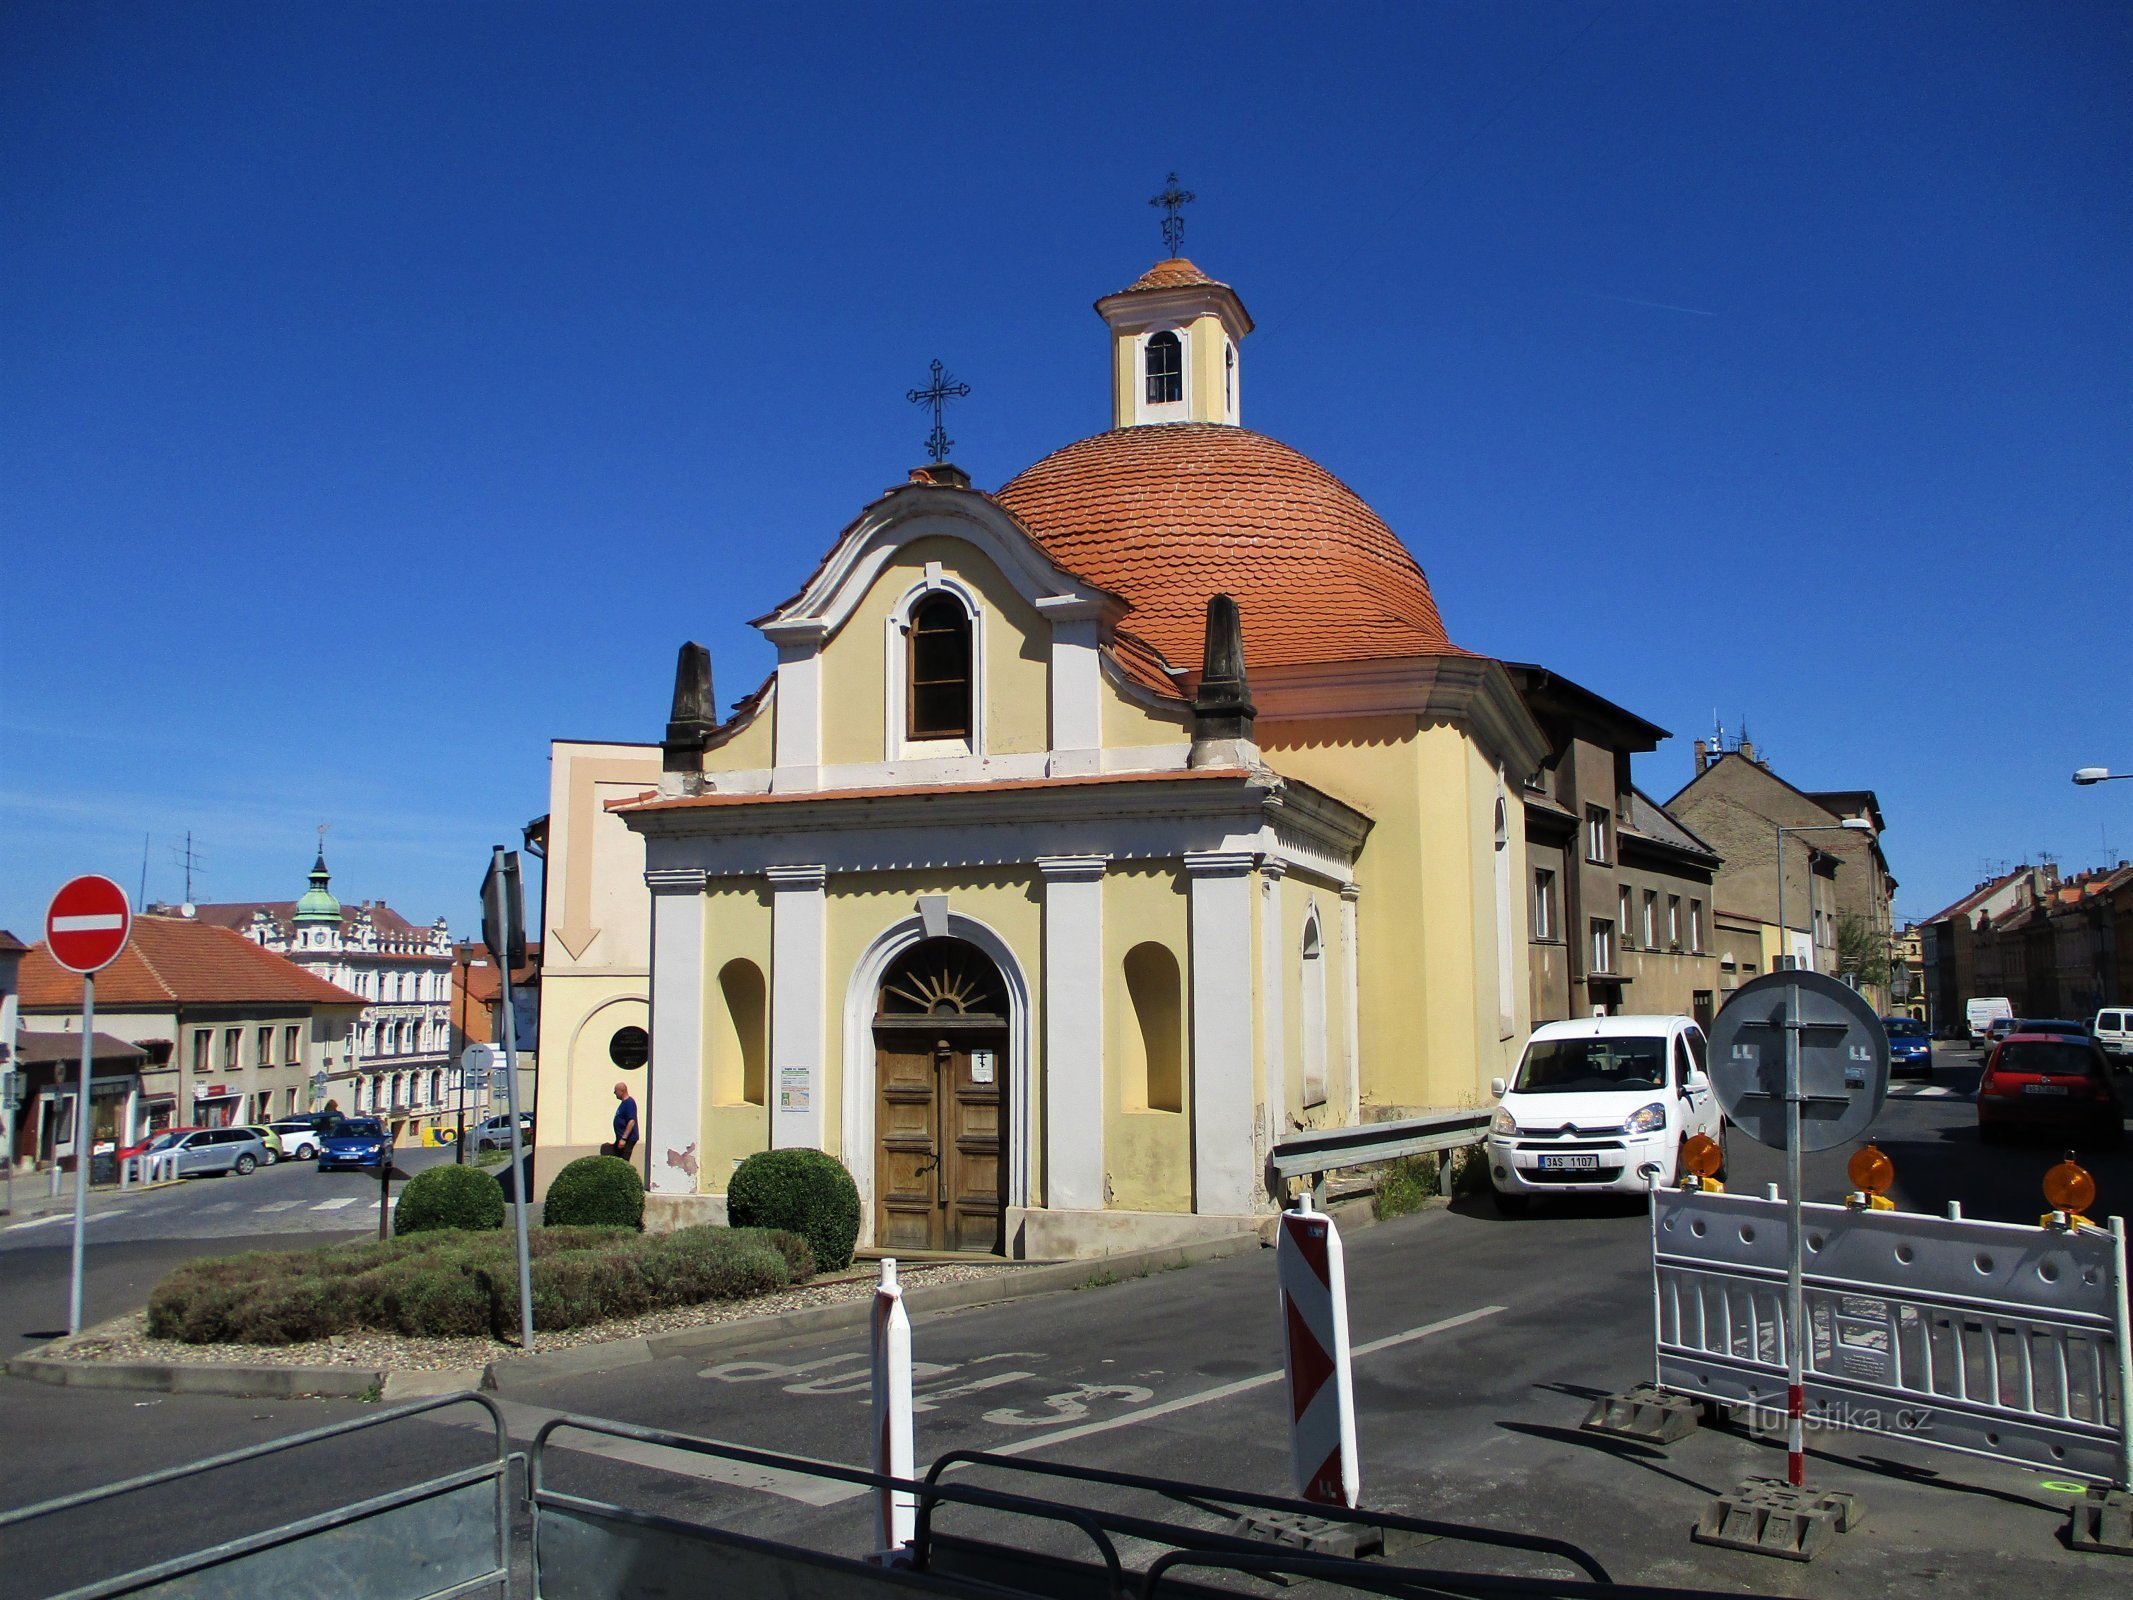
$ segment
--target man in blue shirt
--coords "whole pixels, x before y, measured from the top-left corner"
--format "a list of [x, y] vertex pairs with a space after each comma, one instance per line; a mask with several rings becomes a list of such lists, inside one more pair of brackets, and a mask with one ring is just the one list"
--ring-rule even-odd
[[611, 1149], [613, 1154], [625, 1160], [631, 1159], [640, 1137], [638, 1106], [626, 1082], [619, 1081], [614, 1084], [614, 1093], [619, 1103], [613, 1120], [614, 1140]]

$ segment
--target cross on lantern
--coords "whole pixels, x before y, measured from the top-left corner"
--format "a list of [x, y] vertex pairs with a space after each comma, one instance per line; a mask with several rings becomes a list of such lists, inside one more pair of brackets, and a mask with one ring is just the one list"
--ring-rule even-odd
[[1161, 208], [1165, 214], [1161, 227], [1169, 256], [1175, 260], [1181, 253], [1184, 224], [1182, 208], [1196, 199], [1195, 194], [1179, 189], [1177, 173], [1173, 172], [1168, 175], [1166, 190], [1148, 201], [1152, 206]]
[[952, 380], [946, 373], [941, 360], [935, 359], [930, 363], [931, 383], [923, 389], [915, 388], [907, 392], [907, 399], [910, 403], [931, 405], [934, 424], [927, 441], [927, 449], [932, 460], [937, 463], [945, 461], [954, 441], [946, 435], [944, 425], [945, 405], [949, 399], [968, 396], [971, 391], [967, 384]]

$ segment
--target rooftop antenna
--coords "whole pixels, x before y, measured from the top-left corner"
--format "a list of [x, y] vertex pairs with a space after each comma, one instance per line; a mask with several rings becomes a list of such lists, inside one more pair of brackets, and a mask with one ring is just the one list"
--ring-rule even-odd
[[183, 903], [188, 906], [194, 904], [194, 875], [205, 876], [204, 864], [194, 845], [192, 832], [188, 829], [182, 851], [173, 846], [173, 859], [184, 867], [185, 877]]
[[146, 893], [145, 888], [148, 866], [151, 837], [148, 833], [144, 833], [143, 859], [139, 883], [139, 890], [135, 903], [137, 908], [146, 908]]

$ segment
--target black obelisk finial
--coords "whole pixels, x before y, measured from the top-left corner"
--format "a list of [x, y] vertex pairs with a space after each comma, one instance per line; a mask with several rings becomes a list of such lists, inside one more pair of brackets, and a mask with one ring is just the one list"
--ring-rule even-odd
[[663, 745], [663, 771], [700, 773], [702, 756], [717, 720], [708, 648], [693, 641], [679, 647], [671, 712]]
[[1208, 601], [1202, 674], [1194, 701], [1194, 743], [1226, 739], [1253, 740], [1256, 709], [1252, 702], [1246, 673], [1240, 611], [1232, 596], [1218, 593]]

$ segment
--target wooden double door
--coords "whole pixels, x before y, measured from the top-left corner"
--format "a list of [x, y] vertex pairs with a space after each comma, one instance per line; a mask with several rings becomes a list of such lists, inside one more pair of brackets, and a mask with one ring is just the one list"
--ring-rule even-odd
[[875, 1242], [885, 1250], [1003, 1253], [1007, 1183], [1005, 1030], [941, 1029], [936, 1018], [926, 1025], [876, 1026], [877, 1142]]

